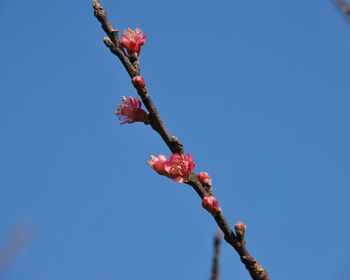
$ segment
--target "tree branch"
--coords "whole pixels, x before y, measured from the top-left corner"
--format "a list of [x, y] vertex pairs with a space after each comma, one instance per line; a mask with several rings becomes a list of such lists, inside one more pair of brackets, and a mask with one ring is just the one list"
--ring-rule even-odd
[[[246, 247], [245, 241], [239, 239], [235, 234], [227, 221], [223, 215], [221, 210], [212, 214], [217, 224], [224, 234], [224, 239], [234, 248], [241, 258], [241, 261], [249, 272], [253, 280], [268, 280], [270, 279], [267, 271], [251, 256]], [[108, 37], [104, 39], [105, 44], [110, 50], [114, 54], [119, 58], [131, 78], [139, 75], [140, 71], [138, 60], [138, 57], [134, 58], [126, 55], [123, 49], [119, 44], [118, 31], [112, 27], [108, 20], [107, 13], [102, 7], [99, 0], [93, 0], [94, 15], [101, 24]], [[150, 125], [161, 137], [173, 153], [184, 154], [184, 149], [182, 143], [175, 137], [170, 134], [161, 118], [159, 113], [148, 92], [147, 87], [139, 88], [135, 86], [137, 91], [149, 113]], [[210, 194], [198, 179], [196, 175], [193, 172], [186, 183], [192, 187], [202, 199]]]
[[141, 89], [137, 89], [137, 91], [149, 113], [150, 124], [153, 129], [160, 135], [169, 148], [173, 153], [177, 153], [182, 154], [184, 151], [183, 145], [181, 143], [176, 137], [170, 135], [170, 134], [164, 124], [157, 109], [150, 96], [146, 87]]
[[94, 14], [100, 23], [102, 28], [108, 36], [104, 40], [105, 45], [109, 48], [111, 52], [117, 56], [121, 61], [128, 73], [131, 78], [139, 74], [132, 64], [122, 48], [120, 48], [119, 43], [118, 30], [113, 28], [108, 19], [107, 13], [103, 8], [98, 0], [94, 0], [93, 2]]
[[221, 233], [219, 229], [216, 233], [214, 240], [214, 252], [212, 268], [212, 273], [210, 279], [211, 280], [219, 280], [219, 258], [220, 254], [221, 238]]

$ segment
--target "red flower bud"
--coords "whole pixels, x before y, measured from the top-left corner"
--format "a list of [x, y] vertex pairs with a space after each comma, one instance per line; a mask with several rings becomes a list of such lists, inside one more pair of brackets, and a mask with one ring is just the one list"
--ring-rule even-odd
[[135, 88], [138, 89], [143, 89], [145, 86], [145, 81], [143, 77], [139, 75], [136, 76], [132, 78], [132, 82]]
[[212, 180], [208, 173], [206, 172], [201, 172], [197, 174], [197, 178], [199, 179], [201, 183], [207, 185], [211, 186], [212, 184]]
[[205, 196], [202, 201], [202, 206], [211, 213], [215, 213], [221, 211], [220, 207], [218, 202], [214, 196]]
[[237, 221], [234, 226], [237, 236], [242, 239], [244, 237], [246, 229], [246, 225], [241, 221]]

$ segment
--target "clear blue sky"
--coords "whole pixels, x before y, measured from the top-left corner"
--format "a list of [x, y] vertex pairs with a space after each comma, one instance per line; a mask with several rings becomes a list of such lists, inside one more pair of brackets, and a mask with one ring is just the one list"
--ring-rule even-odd
[[[213, 177], [215, 193], [231, 223], [242, 220], [247, 224], [248, 248], [270, 272], [272, 279], [348, 279], [350, 252], [349, 234], [350, 160], [350, 105], [349, 74], [350, 26], [330, 1], [231, 1], [119, 1], [105, 0], [101, 2], [108, 11], [113, 25], [122, 30], [128, 27], [141, 27], [149, 38], [142, 50], [142, 71], [152, 95], [172, 134], [177, 135], [194, 158], [198, 171], [208, 171]], [[33, 238], [19, 259], [6, 272], [0, 272], [0, 280], [153, 279], [208, 279], [211, 265], [212, 241], [216, 226], [211, 217], [201, 208], [199, 197], [186, 185], [178, 185], [163, 177], [158, 176], [145, 164], [150, 154], [169, 153], [158, 135], [142, 124], [120, 126], [113, 113], [122, 95], [135, 95], [126, 73], [119, 62], [102, 44], [104, 34], [93, 16], [90, 1], [0, 1], [0, 128], [0, 246], [4, 243], [11, 229], [21, 220], [31, 224]], [[234, 251], [224, 243], [221, 261], [222, 279], [250, 279]]]

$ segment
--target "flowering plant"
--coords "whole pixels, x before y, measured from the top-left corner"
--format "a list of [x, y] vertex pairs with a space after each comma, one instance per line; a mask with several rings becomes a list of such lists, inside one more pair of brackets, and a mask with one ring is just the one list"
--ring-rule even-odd
[[[107, 15], [105, 11], [98, 0], [94, 0], [94, 13], [96, 17], [101, 23], [103, 28], [107, 35], [104, 42], [111, 52], [119, 58], [125, 68], [131, 79], [132, 82], [142, 100], [132, 97], [122, 97], [122, 102], [115, 113], [122, 122], [122, 124], [138, 122], [143, 122], [150, 125], [155, 132], [159, 134], [172, 153], [170, 159], [163, 155], [156, 157], [152, 155], [147, 164], [160, 175], [167, 177], [178, 183], [184, 183], [190, 185], [196, 192], [202, 200], [202, 206], [211, 213], [220, 229], [224, 234], [226, 242], [233, 247], [239, 255], [241, 261], [245, 266], [254, 280], [269, 280], [268, 272], [250, 255], [246, 246], [245, 233], [245, 225], [240, 223], [235, 224], [234, 231], [224, 216], [217, 199], [213, 196], [212, 183], [211, 178], [207, 172], [194, 173], [195, 164], [190, 153], [185, 154], [183, 146], [179, 139], [170, 134], [161, 118], [159, 113], [145, 85], [145, 79], [140, 76], [140, 65], [139, 56], [141, 48], [146, 43], [146, 38], [141, 29], [137, 28], [135, 30], [129, 29], [123, 32], [121, 38], [118, 37], [118, 32], [108, 21]], [[141, 108], [141, 100], [147, 109], [147, 112]], [[214, 273], [212, 279], [217, 279]]]

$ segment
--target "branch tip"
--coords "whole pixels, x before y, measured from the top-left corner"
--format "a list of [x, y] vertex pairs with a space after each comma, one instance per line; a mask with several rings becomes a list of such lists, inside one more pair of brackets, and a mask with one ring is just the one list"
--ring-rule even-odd
[[93, 6], [95, 10], [102, 10], [103, 9], [99, 1], [100, 0], [93, 0]]
[[215, 235], [215, 239], [216, 241], [221, 240], [221, 236], [222, 236], [221, 230], [218, 228]]

